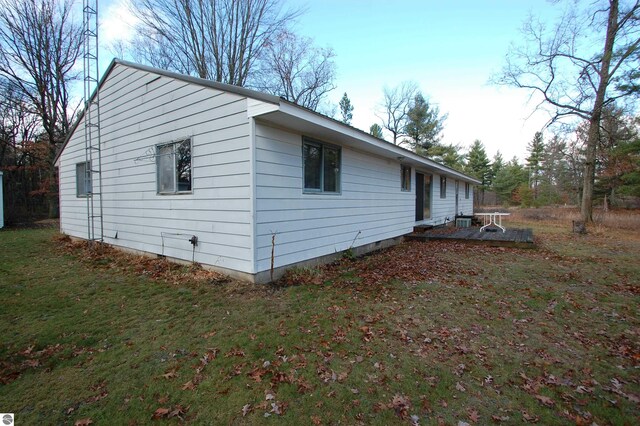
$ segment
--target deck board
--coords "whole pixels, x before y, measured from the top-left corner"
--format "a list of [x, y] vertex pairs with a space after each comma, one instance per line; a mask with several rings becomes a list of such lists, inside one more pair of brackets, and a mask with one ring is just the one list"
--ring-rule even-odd
[[426, 230], [425, 232], [413, 233], [406, 235], [405, 238], [409, 240], [451, 240], [490, 245], [495, 246], [517, 247], [524, 248], [534, 248], [534, 242], [533, 231], [529, 229], [507, 228], [505, 233], [501, 231], [493, 232], [480, 231], [480, 227], [468, 227], [470, 228], [436, 229]]

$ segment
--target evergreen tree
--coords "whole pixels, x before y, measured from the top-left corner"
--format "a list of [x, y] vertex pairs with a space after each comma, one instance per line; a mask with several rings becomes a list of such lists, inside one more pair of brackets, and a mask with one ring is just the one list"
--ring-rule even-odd
[[570, 193], [573, 186], [570, 180], [569, 166], [567, 160], [567, 149], [566, 142], [556, 134], [546, 144], [544, 153], [542, 159], [541, 177], [539, 198], [540, 200], [539, 204], [556, 204], [569, 202], [571, 197]]
[[341, 116], [341, 121], [346, 124], [351, 125], [351, 119], [352, 121], [354, 107], [352, 105], [350, 100], [345, 92], [339, 103], [340, 110]]
[[439, 144], [431, 147], [423, 153], [422, 150], [418, 150], [417, 152], [439, 163], [460, 171], [464, 171], [465, 164], [464, 163], [465, 155], [461, 153], [461, 149], [459, 145], [447, 144], [448, 145]]
[[415, 96], [411, 105], [407, 113], [407, 121], [404, 128], [404, 132], [411, 140], [410, 142], [415, 151], [419, 147], [426, 151], [433, 146], [438, 144], [442, 136], [443, 124], [446, 116], [440, 116], [439, 108], [430, 105], [419, 91]]
[[528, 177], [527, 172], [523, 166], [519, 163], [517, 158], [515, 157], [503, 166], [497, 173], [493, 183], [493, 187], [500, 199], [502, 203], [509, 204], [517, 204], [520, 202], [518, 190], [524, 183], [526, 188]]
[[481, 181], [481, 186], [479, 187], [480, 203], [484, 203], [484, 192], [488, 187], [491, 171], [491, 165], [484, 146], [480, 140], [475, 140], [471, 147], [467, 156], [467, 161], [465, 169], [467, 173]]
[[375, 137], [382, 139], [384, 139], [381, 126], [376, 123], [375, 123], [370, 126], [369, 133]]
[[483, 144], [480, 140], [475, 140], [472, 145], [467, 155], [467, 161], [465, 169], [466, 172], [471, 175], [482, 181], [483, 187], [486, 187], [491, 170], [491, 164]]
[[498, 173], [504, 166], [505, 165], [503, 157], [499, 150], [498, 150], [494, 156], [493, 161], [491, 167], [491, 172], [490, 187], [493, 187], [493, 183]]
[[533, 192], [534, 201], [537, 199], [542, 169], [544, 152], [545, 152], [545, 146], [542, 133], [540, 132], [536, 132], [532, 141], [528, 144], [527, 148], [529, 155], [526, 160], [527, 169], [529, 173], [529, 185]]

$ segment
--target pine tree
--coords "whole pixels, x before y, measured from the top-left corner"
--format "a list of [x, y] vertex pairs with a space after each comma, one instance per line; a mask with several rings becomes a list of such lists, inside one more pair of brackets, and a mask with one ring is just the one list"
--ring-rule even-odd
[[475, 177], [481, 181], [480, 192], [480, 203], [484, 203], [484, 192], [488, 187], [491, 171], [491, 164], [485, 150], [484, 146], [480, 140], [475, 140], [471, 147], [467, 156], [467, 162], [465, 170], [470, 175]]
[[351, 119], [352, 121], [354, 107], [352, 105], [350, 100], [345, 92], [339, 103], [340, 110], [341, 116], [341, 121], [346, 124], [351, 125]]
[[438, 144], [442, 138], [441, 133], [443, 129], [443, 123], [447, 115], [441, 117], [438, 108], [429, 104], [419, 91], [415, 96], [411, 105], [407, 113], [407, 121], [404, 128], [406, 135], [410, 137], [412, 147], [415, 151], [419, 147], [426, 151], [433, 146]]
[[494, 180], [498, 173], [504, 166], [505, 165], [503, 157], [499, 150], [498, 150], [494, 156], [493, 161], [491, 167], [491, 177], [489, 187], [493, 187]]
[[369, 133], [375, 137], [382, 139], [384, 139], [382, 131], [382, 127], [376, 123], [375, 123], [370, 126]]
[[527, 147], [529, 155], [526, 159], [527, 169], [529, 173], [529, 185], [533, 192], [534, 201], [537, 200], [543, 164], [543, 159], [545, 150], [545, 146], [542, 133], [540, 132], [536, 132], [533, 139]]
[[555, 204], [569, 201], [571, 191], [573, 186], [570, 180], [569, 166], [567, 160], [567, 149], [566, 142], [557, 135], [554, 135], [546, 144], [542, 162], [542, 172], [539, 197], [541, 200], [542, 204]]
[[524, 167], [519, 163], [517, 158], [515, 157], [503, 166], [497, 173], [493, 183], [493, 187], [500, 199], [502, 203], [517, 204], [520, 202], [518, 190], [523, 184], [527, 185], [527, 173]]
[[451, 168], [458, 170], [463, 171], [465, 166], [464, 162], [465, 156], [464, 154], [460, 152], [460, 146], [451, 144], [440, 144], [430, 147], [424, 154], [425, 156], [439, 163]]

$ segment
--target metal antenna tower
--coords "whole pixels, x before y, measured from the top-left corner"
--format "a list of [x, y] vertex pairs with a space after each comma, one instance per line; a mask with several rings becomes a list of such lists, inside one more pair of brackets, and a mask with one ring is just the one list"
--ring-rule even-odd
[[98, 0], [83, 0], [83, 71], [84, 93], [84, 124], [86, 185], [87, 191], [87, 238], [90, 242], [97, 241], [103, 242], [103, 209], [101, 163], [100, 116], [98, 36]]

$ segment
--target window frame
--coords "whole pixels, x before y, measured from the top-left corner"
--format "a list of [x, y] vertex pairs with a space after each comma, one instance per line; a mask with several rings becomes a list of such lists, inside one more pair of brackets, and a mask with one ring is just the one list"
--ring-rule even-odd
[[[76, 163], [76, 198], [84, 198], [89, 197], [93, 193], [92, 188], [92, 184], [91, 167], [89, 161], [85, 161]], [[84, 177], [83, 181], [84, 183], [82, 189], [85, 191], [81, 191], [79, 184], [79, 171], [80, 167], [84, 167]]]
[[[406, 192], [411, 192], [412, 178], [412, 170], [411, 166], [401, 165], [401, 191]], [[405, 174], [406, 171], [406, 176]]]
[[465, 199], [469, 199], [470, 195], [470, 184], [469, 182], [465, 182]]
[[[190, 137], [185, 137], [168, 142], [155, 145], [156, 151], [156, 195], [187, 195], [193, 193], [193, 139]], [[160, 149], [171, 145], [172, 149], [173, 162], [174, 184], [173, 191], [161, 191], [160, 186], [161, 179], [160, 156]], [[178, 171], [176, 153], [176, 148], [187, 141], [189, 145], [189, 165], [190, 185], [190, 189], [185, 191], [180, 191], [179, 186]]]
[[[342, 147], [337, 145], [319, 141], [315, 139], [303, 136], [302, 141], [302, 188], [303, 194], [322, 195], [342, 195]], [[320, 188], [307, 188], [305, 180], [306, 174], [305, 147], [307, 145], [315, 146], [320, 148], [321, 155], [320, 162], [320, 175], [319, 179], [320, 183]], [[337, 191], [325, 191], [325, 150], [329, 149], [337, 151], [338, 162], [337, 183], [336, 181]]]
[[444, 175], [440, 175], [440, 198], [442, 199], [446, 199], [447, 187], [447, 177]]

